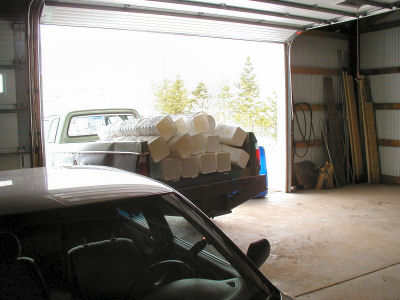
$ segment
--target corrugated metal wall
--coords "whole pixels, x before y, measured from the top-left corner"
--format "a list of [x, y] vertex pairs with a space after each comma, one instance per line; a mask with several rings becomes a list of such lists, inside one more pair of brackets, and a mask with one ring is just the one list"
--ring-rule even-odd
[[[360, 41], [360, 65], [361, 71], [367, 69], [379, 68], [400, 67], [400, 27], [393, 28], [370, 32], [361, 34]], [[368, 76], [370, 83], [372, 99], [374, 103], [400, 103], [400, 73], [386, 74], [372, 75]], [[400, 110], [376, 110], [377, 139], [400, 140]], [[379, 146], [380, 166], [382, 175], [395, 176], [400, 177], [400, 147], [395, 147]], [[400, 12], [397, 11], [382, 19], [378, 23], [391, 22], [400, 20]]]
[[[339, 70], [348, 65], [348, 54], [349, 44], [347, 40], [340, 38], [305, 36], [300, 36], [294, 40], [291, 50], [291, 67], [301, 67]], [[327, 76], [332, 77], [335, 96], [337, 103], [342, 103], [344, 95], [341, 76], [337, 75], [305, 74], [292, 73], [292, 89], [293, 103], [325, 104], [323, 97], [323, 78]], [[327, 155], [323, 146], [310, 147], [307, 155], [303, 158], [294, 155], [294, 162], [298, 162], [304, 160], [309, 160], [318, 165], [325, 163], [327, 160]], [[320, 141], [322, 140], [321, 128], [326, 128], [326, 112], [323, 110], [314, 110], [312, 114], [313, 125], [315, 133], [315, 140]], [[295, 119], [293, 127], [294, 139], [296, 142], [302, 139]], [[298, 111], [297, 115], [300, 125], [304, 132], [304, 119], [302, 111]], [[296, 152], [301, 155], [305, 152], [305, 148], [297, 148]], [[310, 124], [309, 111], [306, 112], [307, 125]]]
[[26, 58], [25, 25], [21, 22], [0, 20], [0, 70], [2, 90], [0, 93], [0, 170], [21, 168], [22, 167], [30, 167], [30, 121], [28, 108], [29, 101]]

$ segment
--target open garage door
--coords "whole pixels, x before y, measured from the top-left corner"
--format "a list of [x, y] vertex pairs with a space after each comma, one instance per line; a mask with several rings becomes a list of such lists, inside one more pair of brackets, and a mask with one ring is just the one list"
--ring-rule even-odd
[[[109, 3], [102, 1], [46, 1], [41, 20], [41, 24], [130, 30], [140, 32], [163, 33], [179, 35], [262, 42], [289, 43], [296, 37], [310, 29], [353, 19], [360, 15], [364, 16], [390, 10], [394, 4], [389, 1], [383, 2], [363, 1], [362, 5], [348, 1], [344, 3], [332, 3], [328, 1], [320, 1], [319, 5], [313, 5], [304, 0], [304, 3], [283, 1], [229, 1], [223, 4], [213, 1], [202, 2], [196, 1], [161, 0], [133, 1], [114, 1]], [[287, 137], [292, 136], [292, 107], [291, 96], [287, 98]], [[293, 155], [288, 155], [287, 172], [290, 178]], [[291, 138], [288, 143], [287, 153], [291, 153]], [[288, 84], [288, 95], [291, 95], [292, 85]], [[291, 185], [290, 180], [287, 180], [286, 191]], [[288, 69], [287, 74], [291, 75], [289, 63], [287, 63]], [[287, 51], [287, 61], [289, 56]]]
[[297, 31], [308, 23], [303, 20], [290, 20], [286, 23], [282, 23], [283, 18], [268, 16], [261, 17], [255, 12], [263, 12], [256, 9], [248, 9], [256, 13], [241, 13], [228, 11], [229, 14], [221, 15], [218, 8], [222, 6], [215, 4], [217, 8], [197, 7], [172, 4], [160, 2], [140, 1], [147, 6], [129, 5], [106, 5], [98, 3], [83, 4], [76, 2], [63, 3], [57, 2], [47, 2], [43, 13], [42, 24], [80, 26], [133, 30], [137, 31], [176, 34], [207, 37], [211, 37], [269, 42], [285, 42]]

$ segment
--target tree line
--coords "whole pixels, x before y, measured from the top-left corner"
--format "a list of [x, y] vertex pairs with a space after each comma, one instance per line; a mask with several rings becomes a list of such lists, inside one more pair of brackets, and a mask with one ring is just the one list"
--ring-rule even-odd
[[247, 57], [238, 82], [232, 86], [228, 83], [223, 83], [216, 94], [212, 96], [204, 82], [200, 82], [190, 94], [185, 87], [184, 82], [178, 75], [174, 81], [166, 79], [160, 84], [153, 86], [156, 108], [160, 113], [171, 114], [179, 114], [193, 112], [205, 112], [213, 115], [218, 123], [233, 123], [238, 125], [249, 131], [276, 138], [277, 118], [277, 97], [274, 91], [271, 96], [266, 99], [261, 99], [260, 94], [260, 88], [249, 56]]

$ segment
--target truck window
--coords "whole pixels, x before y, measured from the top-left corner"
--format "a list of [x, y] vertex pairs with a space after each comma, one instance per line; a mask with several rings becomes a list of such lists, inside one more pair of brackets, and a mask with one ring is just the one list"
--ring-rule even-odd
[[119, 121], [123, 121], [129, 119], [133, 119], [134, 117], [133, 115], [123, 114], [111, 115], [94, 115], [74, 116], [71, 118], [70, 123], [68, 129], [68, 137], [74, 137], [85, 136], [96, 135], [99, 129], [103, 126], [109, 125]]

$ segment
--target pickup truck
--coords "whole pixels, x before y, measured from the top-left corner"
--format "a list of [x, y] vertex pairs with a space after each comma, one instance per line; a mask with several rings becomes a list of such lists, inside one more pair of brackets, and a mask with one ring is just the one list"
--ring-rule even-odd
[[162, 181], [176, 189], [188, 198], [210, 217], [227, 214], [235, 207], [254, 197], [267, 195], [267, 181], [265, 167], [261, 173], [266, 175], [260, 175], [260, 151], [256, 145], [256, 139], [253, 133], [249, 132], [242, 147], [250, 156], [247, 166], [243, 169], [233, 169], [227, 172], [204, 174], [194, 178], [183, 178], [172, 181], [166, 181], [160, 178], [158, 164], [152, 160], [147, 149], [117, 149], [113, 147], [104, 148], [104, 143], [96, 143], [99, 139], [97, 133], [100, 128], [118, 121], [139, 117], [138, 111], [131, 109], [99, 109], [91, 110], [72, 111], [62, 116], [49, 116], [44, 119], [46, 150], [46, 164], [51, 166], [70, 165], [100, 165], [113, 167], [140, 174]]

